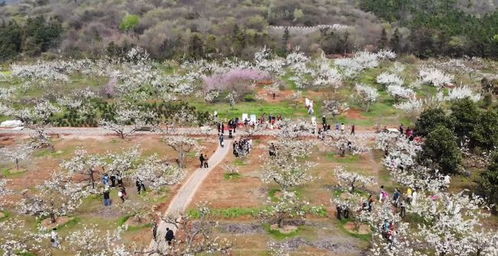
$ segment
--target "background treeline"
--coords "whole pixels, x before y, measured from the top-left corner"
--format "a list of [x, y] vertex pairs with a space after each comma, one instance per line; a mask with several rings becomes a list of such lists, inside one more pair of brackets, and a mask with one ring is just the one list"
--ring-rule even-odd
[[[274, 49], [280, 54], [285, 54], [289, 49], [297, 46], [309, 53], [319, 53], [322, 49], [326, 54], [347, 53], [361, 49], [390, 47], [399, 52], [412, 53], [420, 57], [469, 55], [473, 56], [498, 57], [498, 14], [493, 1], [449, 0], [346, 0], [190, 0], [22, 0], [15, 4], [0, 5], [0, 57], [2, 61], [16, 57], [35, 56], [52, 49], [71, 56], [98, 56], [105, 53], [119, 54], [136, 45], [146, 48], [156, 59], [195, 57], [214, 58], [228, 56], [252, 57], [253, 53], [265, 45]], [[335, 23], [353, 26], [352, 29], [342, 32], [323, 30], [311, 33], [291, 30], [287, 33], [270, 29], [272, 25], [310, 26]]]
[[391, 47], [400, 52], [412, 53], [420, 57], [445, 56], [458, 57], [464, 55], [486, 57], [498, 57], [498, 14], [495, 10], [495, 3], [488, 1], [428, 0], [361, 0], [360, 7], [364, 10], [373, 12], [379, 17], [395, 25], [396, 27], [391, 37]]

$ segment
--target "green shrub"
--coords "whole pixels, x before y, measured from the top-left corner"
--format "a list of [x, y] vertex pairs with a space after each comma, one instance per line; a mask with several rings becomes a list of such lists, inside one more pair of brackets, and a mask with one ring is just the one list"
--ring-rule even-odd
[[128, 31], [133, 30], [137, 27], [140, 22], [140, 17], [137, 15], [133, 15], [127, 14], [129, 15], [124, 16], [120, 25], [120, 29], [124, 31]]

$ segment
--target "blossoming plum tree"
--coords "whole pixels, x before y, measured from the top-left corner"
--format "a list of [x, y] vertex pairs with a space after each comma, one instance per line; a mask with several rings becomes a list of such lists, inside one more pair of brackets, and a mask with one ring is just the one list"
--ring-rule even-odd
[[376, 89], [372, 87], [362, 84], [356, 84], [355, 88], [357, 93], [360, 98], [360, 99], [365, 106], [365, 111], [368, 112], [371, 105], [373, 103], [376, 101], [379, 95]]
[[303, 158], [310, 154], [313, 144], [302, 140], [298, 141], [294, 140], [282, 140], [274, 143], [276, 151], [274, 156], [268, 156], [263, 159], [263, 172], [260, 179], [265, 183], [272, 183], [274, 182], [278, 184], [282, 190], [288, 190], [296, 186], [308, 183], [314, 179], [310, 172], [310, 171], [314, 165], [311, 161], [305, 161]]
[[49, 217], [52, 223], [56, 222], [57, 217], [67, 215], [75, 211], [82, 202], [82, 199], [88, 195], [87, 189], [86, 191], [83, 185], [73, 182], [69, 174], [60, 172], [54, 172], [49, 180], [44, 181], [42, 185], [38, 186], [36, 194], [30, 194], [27, 192], [23, 195], [24, 199], [20, 203], [20, 212], [34, 215], [38, 217]]

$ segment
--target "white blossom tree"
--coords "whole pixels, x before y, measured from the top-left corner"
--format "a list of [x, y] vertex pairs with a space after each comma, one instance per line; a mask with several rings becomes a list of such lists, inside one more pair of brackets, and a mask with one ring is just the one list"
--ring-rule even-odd
[[400, 99], [411, 99], [415, 98], [416, 95], [414, 91], [408, 88], [396, 85], [390, 85], [387, 88], [387, 92], [393, 97], [397, 103]]
[[309, 161], [304, 160], [305, 157], [309, 155], [313, 146], [313, 143], [301, 140], [300, 141], [292, 140], [282, 140], [274, 143], [275, 147], [275, 156], [267, 156], [262, 160], [263, 162], [261, 180], [265, 183], [272, 183], [274, 182], [278, 184], [282, 190], [288, 190], [294, 187], [311, 182], [314, 178], [310, 172], [312, 168], [315, 164]]
[[478, 93], [476, 93], [471, 90], [468, 86], [459, 86], [448, 91], [448, 95], [444, 98], [447, 100], [455, 100], [459, 99], [468, 98], [475, 102], [477, 102], [483, 97]]
[[62, 168], [67, 170], [73, 174], [81, 174], [87, 176], [90, 184], [94, 190], [95, 187], [95, 175], [97, 172], [99, 167], [103, 165], [101, 158], [97, 155], [90, 154], [85, 150], [81, 149], [77, 149], [74, 156], [70, 159], [63, 162], [61, 165]]
[[365, 111], [368, 112], [371, 105], [373, 103], [376, 101], [379, 95], [376, 89], [372, 87], [362, 84], [356, 84], [355, 88], [357, 93], [360, 98], [361, 102], [365, 105]]
[[185, 168], [185, 165], [186, 157], [189, 152], [196, 151], [200, 151], [201, 147], [200, 146], [196, 140], [188, 137], [182, 136], [175, 136], [173, 137], [164, 137], [163, 141], [164, 140], [166, 144], [179, 154], [178, 159], [179, 167], [181, 168]]
[[13, 147], [5, 147], [0, 149], [0, 155], [4, 157], [9, 159], [14, 162], [17, 170], [19, 170], [20, 166], [20, 163], [25, 160], [29, 159], [29, 158], [33, 152], [33, 149], [31, 145], [27, 144], [19, 144]]
[[42, 185], [37, 186], [37, 192], [33, 194], [27, 192], [23, 194], [24, 198], [20, 203], [20, 212], [37, 216], [38, 217], [49, 217], [52, 223], [56, 222], [57, 217], [70, 214], [76, 210], [82, 203], [82, 199], [88, 195], [88, 192], [85, 190], [83, 185], [73, 182], [69, 174], [59, 172], [54, 172], [49, 180], [44, 181]]
[[75, 255], [81, 256], [86, 255], [96, 255], [109, 256], [113, 255], [120, 256], [129, 256], [134, 255], [134, 252], [130, 252], [123, 244], [121, 236], [122, 230], [118, 229], [114, 231], [101, 229], [96, 225], [86, 225], [81, 228], [70, 233], [66, 238], [67, 244], [66, 249], [75, 253]]
[[322, 106], [322, 112], [323, 114], [332, 116], [334, 118], [349, 110], [349, 108], [348, 104], [337, 99], [328, 99], [323, 101]]
[[385, 86], [385, 87], [392, 86], [401, 86], [405, 83], [404, 82], [401, 77], [395, 74], [384, 72], [379, 75], [376, 80], [378, 84], [381, 84]]
[[422, 82], [426, 84], [432, 85], [438, 88], [440, 88], [451, 83], [454, 78], [452, 75], [445, 74], [445, 73], [435, 68], [426, 67], [422, 67], [419, 72], [419, 76]]
[[112, 119], [105, 119], [100, 121], [99, 125], [105, 129], [115, 132], [122, 140], [143, 128], [148, 127], [155, 126], [155, 124], [150, 121], [156, 119], [155, 114], [151, 112], [144, 112], [134, 107], [127, 104], [122, 105], [118, 106]]
[[301, 200], [297, 196], [295, 192], [287, 191], [283, 191], [281, 195], [276, 202], [269, 201], [270, 205], [264, 209], [260, 211], [259, 216], [271, 224], [276, 224], [280, 229], [284, 228], [286, 221], [293, 219], [304, 218], [307, 214], [318, 213], [321, 207], [315, 207], [311, 206], [309, 202]]
[[134, 171], [131, 176], [142, 181], [146, 184], [153, 190], [157, 190], [167, 185], [171, 185], [179, 183], [186, 175], [183, 169], [176, 167], [164, 162], [157, 155], [153, 155], [143, 160], [143, 161]]
[[0, 251], [2, 251], [4, 255], [14, 256], [38, 253], [42, 255], [49, 255], [50, 253], [46, 248], [45, 244], [51, 234], [42, 232], [29, 230], [27, 223], [17, 218], [13, 218], [0, 222], [0, 229], [3, 233], [0, 237]]
[[4, 209], [5, 203], [6, 205], [6, 200], [3, 199], [3, 197], [12, 193], [12, 191], [8, 189], [7, 188], [7, 180], [2, 178], [0, 178], [0, 211], [3, 211]]
[[369, 139], [368, 135], [362, 134], [351, 134], [346, 132], [336, 131], [330, 130], [324, 133], [324, 142], [326, 146], [331, 147], [342, 156], [345, 156], [347, 152], [352, 155], [356, 155], [361, 154], [370, 150]]
[[334, 170], [334, 173], [338, 181], [341, 186], [348, 187], [351, 192], [354, 192], [356, 188], [360, 187], [364, 187], [368, 185], [372, 185], [376, 184], [375, 179], [372, 177], [365, 176], [357, 173], [351, 172], [346, 171], [341, 165]]
[[105, 170], [114, 175], [119, 175], [123, 177], [130, 175], [137, 166], [140, 156], [140, 149], [137, 147], [133, 147], [128, 150], [126, 150], [120, 153], [107, 153], [105, 156], [101, 157], [101, 162], [105, 165]]

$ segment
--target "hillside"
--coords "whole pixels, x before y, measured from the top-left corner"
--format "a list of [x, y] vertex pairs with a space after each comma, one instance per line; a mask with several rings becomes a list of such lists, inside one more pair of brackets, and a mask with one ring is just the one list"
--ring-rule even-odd
[[[495, 12], [497, 1], [444, 0], [431, 1], [419, 0], [414, 1], [396, 0], [310, 0], [306, 1], [290, 0], [210, 0], [202, 1], [186, 0], [122, 1], [98, 0], [70, 0], [66, 1], [46, 0], [23, 0], [16, 4], [10, 4], [0, 7], [0, 16], [3, 21], [0, 27], [0, 61], [25, 56], [36, 56], [49, 50], [73, 56], [97, 56], [104, 53], [119, 55], [136, 45], [145, 48], [154, 58], [161, 59], [192, 57], [214, 58], [232, 56], [251, 58], [256, 51], [264, 46], [272, 48], [280, 55], [285, 55], [292, 48], [298, 47], [309, 54], [319, 53], [323, 50], [327, 54], [342, 54], [364, 49], [391, 48], [400, 53], [414, 54], [419, 57], [448, 56], [455, 57], [466, 56], [497, 57], [498, 16]], [[274, 30], [271, 26], [308, 26], [344, 24], [340, 29], [286, 30]], [[29, 22], [38, 17], [44, 17], [43, 21]]]

